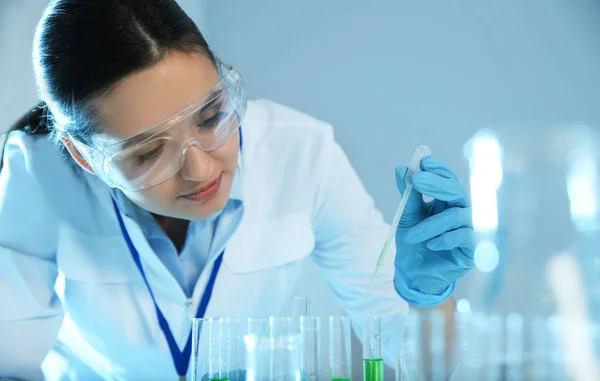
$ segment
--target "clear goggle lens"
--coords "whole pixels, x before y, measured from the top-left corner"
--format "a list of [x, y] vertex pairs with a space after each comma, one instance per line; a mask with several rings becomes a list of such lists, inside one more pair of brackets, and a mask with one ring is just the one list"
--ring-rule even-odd
[[206, 152], [216, 150], [228, 141], [238, 131], [246, 112], [247, 100], [243, 82], [241, 75], [230, 67], [219, 61], [217, 66], [221, 75], [221, 81], [200, 99], [167, 120], [137, 135], [97, 151], [84, 146], [92, 154], [87, 156], [95, 159], [94, 167], [110, 185], [125, 190], [139, 190], [162, 183], [177, 173], [184, 165], [188, 149], [194, 145]]

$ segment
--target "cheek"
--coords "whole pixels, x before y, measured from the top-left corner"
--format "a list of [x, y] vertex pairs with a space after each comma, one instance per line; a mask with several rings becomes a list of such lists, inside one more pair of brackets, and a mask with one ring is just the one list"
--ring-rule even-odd
[[173, 198], [173, 194], [176, 194], [176, 184], [174, 179], [169, 179], [163, 183], [140, 191], [132, 192], [125, 192], [126, 196], [134, 203], [152, 213], [163, 214], [168, 210]]
[[221, 165], [223, 170], [230, 170], [234, 169], [237, 165], [239, 152], [239, 130], [235, 135], [230, 138], [224, 145], [213, 151], [210, 154], [213, 160], [219, 162]]

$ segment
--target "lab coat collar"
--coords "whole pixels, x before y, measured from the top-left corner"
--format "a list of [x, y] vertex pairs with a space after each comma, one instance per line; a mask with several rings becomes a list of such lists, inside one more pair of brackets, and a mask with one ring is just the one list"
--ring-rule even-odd
[[[229, 199], [238, 201], [243, 202], [243, 192], [241, 176], [241, 170], [242, 172], [241, 163], [241, 158], [238, 162], [238, 166], [232, 182]], [[241, 157], [241, 152], [239, 156]]]

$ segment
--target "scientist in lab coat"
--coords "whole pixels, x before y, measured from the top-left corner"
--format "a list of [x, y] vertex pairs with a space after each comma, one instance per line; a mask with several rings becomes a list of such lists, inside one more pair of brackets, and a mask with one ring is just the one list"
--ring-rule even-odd
[[[267, 100], [247, 101], [241, 74], [214, 55], [194, 23], [173, 0], [58, 0], [50, 2], [35, 35], [33, 58], [36, 79], [43, 105], [27, 114], [6, 142], [0, 179], [0, 377], [27, 380], [175, 380], [189, 373], [189, 341], [192, 318], [206, 316], [278, 316], [307, 258], [314, 260], [343, 308], [358, 325], [361, 315], [383, 316], [385, 358], [392, 362], [402, 341], [402, 323], [410, 305], [422, 308], [439, 308], [451, 315], [454, 307], [451, 297], [456, 281], [473, 267], [469, 202], [454, 173], [433, 156], [421, 161], [422, 172], [412, 178], [415, 189], [436, 199], [426, 204], [419, 193], [410, 200], [397, 233], [396, 243], [378, 275], [369, 299], [365, 294], [388, 229], [326, 123]], [[395, 169], [399, 192], [405, 190], [405, 167]], [[54, 288], [59, 273], [64, 276], [64, 292], [59, 299]]]

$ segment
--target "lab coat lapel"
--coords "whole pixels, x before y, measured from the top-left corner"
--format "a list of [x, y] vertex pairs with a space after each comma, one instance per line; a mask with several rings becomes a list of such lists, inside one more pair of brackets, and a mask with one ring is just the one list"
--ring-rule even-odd
[[[149, 284], [156, 298], [158, 305], [168, 322], [172, 333], [180, 348], [184, 346], [187, 339], [190, 316], [186, 295], [176, 280], [151, 248], [137, 222], [131, 218], [121, 213], [124, 224], [138, 253]], [[109, 217], [110, 226], [115, 228], [115, 234], [121, 235], [117, 218], [112, 201], [110, 189], [95, 176], [87, 174], [86, 179], [102, 208]], [[156, 319], [154, 308], [150, 306], [152, 302], [148, 293], [146, 302], [150, 304], [147, 310], [147, 314], [152, 321]], [[128, 256], [133, 263], [131, 253], [123, 253]], [[147, 288], [140, 280], [140, 287]]]
[[190, 304], [185, 294], [178, 282], [160, 260], [151, 248], [137, 222], [121, 213], [122, 218], [129, 235], [140, 256], [140, 260], [150, 287], [155, 296], [157, 304], [167, 321], [172, 334], [180, 349], [184, 347], [188, 337], [190, 327], [190, 322], [193, 318], [197, 307], [197, 303]]
[[[130, 236], [135, 247], [139, 253], [142, 264], [151, 287], [157, 299], [161, 299], [165, 298], [172, 301], [184, 303], [187, 299], [179, 284], [169, 271], [163, 264], [151, 248], [137, 222], [123, 213], [120, 213], [128, 233]], [[105, 211], [110, 216], [111, 224], [115, 226], [115, 230], [121, 235], [117, 219], [112, 202], [111, 190], [95, 176], [87, 174], [87, 180], [92, 190]], [[131, 257], [131, 252], [126, 254]]]
[[121, 213], [127, 231], [130, 236], [133, 243], [139, 254], [142, 265], [150, 286], [156, 297], [160, 307], [160, 299], [166, 299], [176, 302], [183, 303], [187, 300], [186, 296], [178, 282], [160, 260], [147, 241], [138, 223], [131, 218]]

